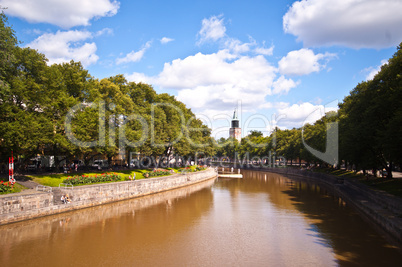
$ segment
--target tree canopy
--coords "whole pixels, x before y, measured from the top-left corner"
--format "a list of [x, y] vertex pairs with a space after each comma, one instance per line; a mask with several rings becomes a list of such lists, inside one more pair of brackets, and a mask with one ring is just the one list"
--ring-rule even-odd
[[129, 82], [121, 75], [100, 79], [93, 78], [83, 67], [80, 62], [61, 63], [48, 66], [46, 56], [30, 48], [20, 48], [14, 32], [7, 22], [7, 17], [1, 12], [0, 19], [0, 156], [3, 162], [9, 157], [12, 150], [21, 160], [27, 160], [36, 154], [59, 156], [72, 159], [82, 157], [87, 164], [95, 155], [102, 155], [110, 159], [120, 153], [139, 152], [144, 155], [163, 156], [178, 154], [182, 156], [193, 156], [197, 153], [211, 155], [215, 153], [208, 144], [212, 144], [211, 131], [184, 104], [167, 94], [159, 94], [148, 84]]
[[[234, 157], [234, 152], [242, 158], [246, 155], [250, 158], [256, 156], [262, 158], [270, 153], [277, 157], [281, 156], [291, 163], [295, 161], [315, 164], [328, 165], [328, 161], [314, 155], [309, 151], [308, 146], [322, 153], [332, 148], [327, 145], [338, 147], [333, 151], [339, 151], [337, 166], [343, 165], [348, 168], [352, 168], [356, 170], [373, 170], [386, 169], [388, 177], [392, 177], [392, 170], [394, 166], [402, 167], [402, 48], [402, 43], [398, 46], [397, 51], [372, 80], [360, 82], [341, 103], [337, 112], [331, 112], [313, 124], [306, 124], [301, 128], [288, 130], [275, 128], [270, 136], [263, 137], [262, 133], [254, 131], [242, 139], [240, 146], [229, 139], [222, 139], [218, 141], [219, 146], [217, 150], [219, 156], [225, 156]], [[336, 127], [338, 140], [328, 140], [328, 132], [332, 127]]]

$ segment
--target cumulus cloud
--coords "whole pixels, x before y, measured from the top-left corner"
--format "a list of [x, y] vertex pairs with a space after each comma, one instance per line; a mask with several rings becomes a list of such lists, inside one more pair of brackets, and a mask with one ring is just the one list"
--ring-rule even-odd
[[231, 52], [235, 54], [240, 54], [245, 53], [250, 51], [250, 47], [254, 45], [255, 45], [255, 41], [253, 42], [248, 43], [244, 43], [237, 39], [230, 38], [225, 41], [225, 48], [229, 50]]
[[293, 105], [278, 109], [277, 117], [279, 118], [276, 124], [284, 128], [300, 127], [307, 123], [311, 124], [323, 117], [327, 112], [331, 111], [335, 111], [339, 108], [333, 107], [329, 107], [322, 105], [314, 105], [308, 102], [305, 102], [300, 104], [293, 104]]
[[49, 60], [49, 64], [68, 62], [72, 60], [77, 61], [81, 61], [84, 67], [96, 63], [99, 58], [96, 54], [97, 47], [95, 43], [81, 43], [84, 41], [93, 37], [92, 32], [75, 30], [73, 31], [57, 31], [57, 33], [47, 33], [42, 35], [27, 45], [27, 46], [37, 50], [45, 55]]
[[81, 25], [86, 26], [90, 24], [89, 21], [95, 18], [107, 16], [112, 16], [116, 14], [119, 8], [119, 2], [107, 0], [48, 0], [0, 0], [0, 5], [4, 7], [9, 7], [5, 11], [8, 15], [22, 18], [31, 23], [50, 23], [64, 28], [68, 28]]
[[166, 37], [162, 37], [164, 38], [160, 39], [161, 44], [165, 44], [170, 42], [175, 40], [174, 39]]
[[113, 29], [107, 28], [103, 28], [105, 29], [100, 30], [93, 35], [95, 36], [110, 35], [114, 34], [113, 33]]
[[299, 50], [290, 52], [278, 62], [279, 70], [281, 74], [290, 75], [305, 75], [309, 74], [313, 72], [318, 72], [322, 69], [325, 68], [325, 64], [318, 62], [321, 60], [326, 60], [326, 62], [337, 55], [329, 53], [323, 54], [314, 54], [313, 50], [303, 48]]
[[256, 54], [259, 54], [269, 56], [273, 55], [273, 52], [274, 46], [269, 47], [271, 48], [259, 47], [255, 48], [255, 50], [254, 50]]
[[145, 53], [147, 49], [149, 49], [151, 45], [151, 41], [149, 41], [138, 51], [132, 51], [122, 58], [118, 58], [116, 61], [116, 64], [120, 64], [132, 62], [137, 62], [141, 60]]
[[289, 103], [285, 102], [265, 102], [265, 103], [259, 106], [258, 108], [261, 109], [270, 109], [274, 108], [277, 109], [281, 109], [285, 108], [289, 106]]
[[398, 45], [402, 37], [402, 16], [399, 14], [402, 9], [402, 1], [392, 0], [339, 0], [335, 1], [331, 0], [305, 0], [301, 1], [295, 1], [283, 18], [283, 27], [285, 32], [297, 36], [297, 40], [303, 42], [305, 46], [325, 46], [340, 45], [353, 48], [385, 48]]
[[291, 79], [286, 79], [283, 75], [273, 83], [273, 94], [287, 94], [290, 90], [291, 89], [297, 87], [298, 84], [300, 84], [300, 81], [295, 82]]
[[233, 107], [233, 104], [241, 100], [245, 108], [254, 109], [265, 102], [264, 97], [272, 94], [272, 87], [273, 81], [276, 75], [276, 68], [272, 66], [261, 54], [254, 57], [244, 56], [238, 56], [230, 53], [226, 50], [221, 50], [216, 53], [210, 54], [204, 54], [200, 53], [181, 59], [174, 60], [170, 63], [165, 63], [164, 67], [161, 73], [154, 77], [148, 77], [137, 73], [127, 76], [128, 80], [150, 82], [162, 88], [178, 90], [177, 98], [190, 107], [196, 109], [213, 109], [226, 110]]
[[366, 80], [372, 80], [375, 76], [381, 69], [382, 66], [386, 64], [388, 64], [388, 60], [382, 60], [380, 65], [374, 68], [375, 67], [371, 67], [364, 70], [362, 71], [368, 73], [366, 77]]
[[208, 41], [216, 41], [221, 38], [225, 36], [226, 28], [223, 23], [223, 19], [221, 14], [220, 16], [211, 16], [210, 18], [206, 19], [206, 18], [202, 20], [202, 27], [198, 34], [199, 38], [198, 44], [201, 44]]

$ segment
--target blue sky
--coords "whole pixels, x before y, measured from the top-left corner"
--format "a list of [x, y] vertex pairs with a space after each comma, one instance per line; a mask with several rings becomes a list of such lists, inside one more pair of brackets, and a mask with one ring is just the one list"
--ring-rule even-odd
[[312, 122], [328, 111], [335, 109], [337, 105], [359, 82], [370, 79], [395, 52], [402, 39], [402, 0], [366, 0], [238, 1], [209, 0], [197, 1], [173, 1], [47, 0], [0, 0], [0, 5], [7, 8], [5, 12], [22, 46], [29, 46], [45, 54], [49, 60], [49, 64], [73, 60], [82, 62], [91, 75], [100, 79], [123, 73], [129, 81], [150, 83], [159, 93], [164, 92], [174, 95], [192, 109], [194, 113], [213, 129], [212, 135], [217, 138], [228, 136], [228, 127], [234, 108], [238, 107], [244, 136], [251, 130], [256, 129], [268, 134], [275, 125], [284, 128], [300, 127], [306, 122]]

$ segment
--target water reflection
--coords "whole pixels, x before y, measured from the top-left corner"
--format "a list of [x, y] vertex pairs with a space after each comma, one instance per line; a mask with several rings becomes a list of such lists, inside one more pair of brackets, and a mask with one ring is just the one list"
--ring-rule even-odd
[[275, 174], [245, 171], [243, 179], [219, 179], [176, 190], [150, 196], [93, 208], [0, 227], [0, 266], [72, 266], [223, 266], [396, 266], [402, 256], [394, 249], [389, 247], [384, 239], [378, 235], [340, 199], [333, 196], [318, 186], [310, 185]]
[[[370, 225], [359, 216], [353, 208], [348, 206], [341, 198], [336, 196], [331, 192], [315, 184], [299, 181], [297, 177], [285, 177], [277, 174], [256, 172], [243, 172], [249, 177], [255, 180], [254, 188], [263, 188], [270, 187], [271, 189], [267, 189], [270, 201], [274, 204], [283, 209], [296, 210], [302, 213], [308, 225], [309, 235], [316, 237], [317, 241], [320, 245], [332, 248], [337, 262], [340, 266], [400, 266], [402, 258], [399, 249], [391, 245]], [[272, 188], [276, 188], [273, 192]]]
[[[0, 227], [0, 266], [52, 266], [56, 265], [63, 266], [77, 265], [82, 266], [95, 266], [106, 264], [111, 266], [131, 264], [125, 261], [128, 257], [123, 253], [130, 253], [130, 259], [137, 256], [145, 257], [144, 251], [153, 251], [152, 241], [168, 246], [169, 238], [184, 230], [202, 215], [210, 209], [213, 198], [211, 191], [214, 179], [191, 186], [139, 198], [91, 208], [8, 225]], [[200, 198], [204, 200], [201, 202], [196, 200]], [[142, 255], [136, 255], [141, 251]]]
[[289, 189], [283, 192], [290, 195], [295, 207], [311, 220], [310, 224], [311, 230], [322, 236], [322, 240], [333, 248], [340, 266], [397, 266], [401, 264], [402, 255], [398, 255], [395, 249], [382, 237], [377, 232], [372, 226], [366, 223], [352, 208], [347, 206], [340, 198], [320, 187], [315, 185], [310, 185], [304, 182], [295, 182]]

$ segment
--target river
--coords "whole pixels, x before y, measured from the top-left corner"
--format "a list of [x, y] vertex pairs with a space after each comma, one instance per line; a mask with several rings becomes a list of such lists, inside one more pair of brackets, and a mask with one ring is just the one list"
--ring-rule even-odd
[[6, 225], [0, 227], [0, 266], [400, 266], [402, 254], [354, 211], [339, 198], [316, 185], [311, 185], [276, 174], [252, 171], [243, 171], [244, 179], [218, 178], [180, 189], [62, 214]]

